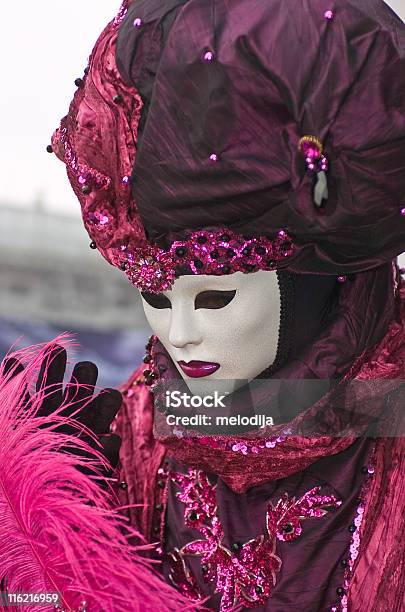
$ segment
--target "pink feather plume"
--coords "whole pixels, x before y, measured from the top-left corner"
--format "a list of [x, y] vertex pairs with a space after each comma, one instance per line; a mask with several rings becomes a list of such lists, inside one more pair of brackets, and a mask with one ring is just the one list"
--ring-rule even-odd
[[[152, 562], [142, 555], [143, 546], [133, 546], [129, 540], [141, 541], [140, 535], [128, 526], [127, 519], [114, 507], [114, 496], [102, 490], [96, 482], [76, 469], [77, 465], [91, 465], [96, 471], [105, 461], [101, 454], [76, 437], [55, 431], [56, 426], [67, 422], [83, 429], [82, 425], [58, 414], [60, 409], [48, 418], [35, 416], [45, 394], [53, 391], [46, 388], [36, 393], [35, 386], [38, 373], [50, 347], [56, 344], [68, 346], [70, 341], [63, 335], [50, 344], [32, 347], [13, 354], [24, 364], [25, 370], [14, 376], [1, 374], [0, 380], [0, 577], [9, 592], [61, 593], [61, 609], [71, 612], [172, 611], [194, 608], [156, 573]], [[63, 452], [62, 447], [87, 451], [87, 459]], [[31, 407], [26, 409], [23, 398], [27, 388], [32, 393]], [[39, 604], [23, 608], [30, 612], [53, 609]]]

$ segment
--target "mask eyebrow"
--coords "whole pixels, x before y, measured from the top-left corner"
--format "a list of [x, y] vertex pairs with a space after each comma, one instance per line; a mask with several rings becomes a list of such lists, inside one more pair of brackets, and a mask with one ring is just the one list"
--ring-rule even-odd
[[218, 290], [207, 290], [200, 293], [196, 296], [194, 306], [195, 310], [204, 308], [207, 309], [219, 309], [223, 308], [229, 304], [234, 298], [236, 294], [236, 290], [226, 290], [222, 291]]

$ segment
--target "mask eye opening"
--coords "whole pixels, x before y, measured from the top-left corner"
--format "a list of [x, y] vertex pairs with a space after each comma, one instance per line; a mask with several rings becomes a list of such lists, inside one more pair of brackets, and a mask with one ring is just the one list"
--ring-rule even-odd
[[147, 304], [156, 309], [162, 309], [171, 308], [171, 303], [169, 299], [162, 293], [157, 294], [146, 292], [141, 292], [141, 295]]
[[200, 309], [220, 309], [226, 307], [234, 298], [236, 294], [236, 290], [223, 291], [213, 290], [208, 290], [200, 293], [196, 296], [194, 306], [195, 310]]

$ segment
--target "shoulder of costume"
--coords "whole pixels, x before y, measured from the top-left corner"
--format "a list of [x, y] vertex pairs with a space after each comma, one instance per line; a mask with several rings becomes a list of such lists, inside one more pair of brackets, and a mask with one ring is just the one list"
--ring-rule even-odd
[[150, 388], [146, 383], [144, 373], [147, 368], [147, 364], [141, 364], [131, 375], [127, 381], [119, 387], [119, 389], [123, 396], [123, 400], [125, 403], [142, 402], [148, 402], [152, 404], [152, 398]]
[[146, 368], [146, 364], [142, 363], [135, 369], [129, 377], [127, 381], [122, 385], [121, 390], [127, 388], [138, 381], [139, 383], [143, 382], [144, 383], [143, 373]]

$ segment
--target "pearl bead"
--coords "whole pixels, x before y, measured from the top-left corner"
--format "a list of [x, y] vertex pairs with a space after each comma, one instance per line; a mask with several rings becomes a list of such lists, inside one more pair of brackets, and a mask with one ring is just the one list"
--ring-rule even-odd
[[209, 159], [213, 162], [219, 161], [218, 160], [218, 155], [214, 153], [211, 154]]
[[403, 216], [405, 216], [405, 207], [401, 209], [400, 214]]
[[337, 277], [339, 278], [337, 279], [339, 283], [345, 283], [347, 281], [347, 277], [345, 275], [341, 275]]
[[332, 20], [334, 16], [334, 14], [332, 10], [327, 10], [324, 14], [325, 19], [330, 20]]
[[133, 23], [134, 27], [139, 28], [141, 27], [143, 23], [141, 18], [137, 17], [137, 19], [136, 17]]
[[212, 62], [214, 59], [214, 55], [212, 51], [206, 51], [203, 57], [204, 61], [208, 62]]

